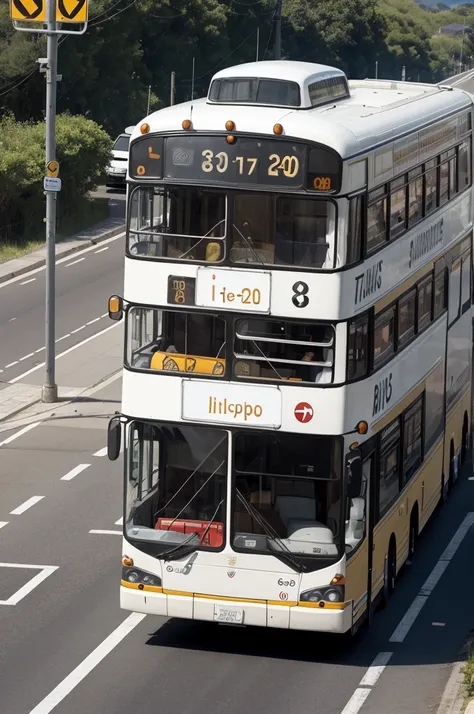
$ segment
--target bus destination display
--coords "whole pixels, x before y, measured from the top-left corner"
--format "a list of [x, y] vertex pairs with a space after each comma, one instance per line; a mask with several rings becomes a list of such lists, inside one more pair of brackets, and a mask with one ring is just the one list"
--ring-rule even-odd
[[300, 188], [305, 184], [305, 164], [306, 146], [283, 141], [262, 140], [240, 137], [232, 144], [227, 143], [224, 136], [193, 136], [167, 137], [165, 144], [165, 163], [164, 178], [203, 181], [214, 183], [221, 181], [230, 184], [263, 185]]
[[237, 137], [235, 143], [227, 143], [225, 135], [209, 136], [193, 134], [167, 137], [150, 135], [134, 141], [130, 148], [130, 177], [134, 179], [175, 181], [188, 181], [197, 183], [264, 186], [283, 189], [306, 190], [320, 192], [335, 192], [341, 190], [342, 160], [330, 147], [305, 145], [284, 140]]

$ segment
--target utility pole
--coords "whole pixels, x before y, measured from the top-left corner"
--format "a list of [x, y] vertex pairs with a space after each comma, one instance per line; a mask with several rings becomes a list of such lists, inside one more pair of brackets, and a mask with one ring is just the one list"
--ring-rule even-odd
[[[45, 329], [45, 361], [46, 369], [45, 380], [42, 390], [42, 401], [48, 403], [56, 402], [58, 398], [58, 391], [55, 379], [55, 256], [57, 192], [46, 189], [46, 242], [47, 246], [46, 269]], [[47, 0], [46, 12], [47, 34], [46, 102], [46, 167], [56, 160], [56, 114], [57, 80], [58, 38], [56, 30], [56, 0]]]
[[175, 99], [175, 72], [171, 71], [170, 92], [170, 105], [174, 105]]
[[461, 42], [460, 52], [459, 71], [461, 74], [462, 70], [463, 53], [463, 49], [465, 30], [465, 20], [463, 23], [463, 28]]
[[151, 85], [149, 85], [148, 88], [148, 94], [147, 107], [147, 111], [146, 116], [148, 116], [150, 112], [151, 94]]
[[282, 22], [282, 0], [276, 0], [276, 5], [274, 15], [275, 28], [274, 49], [274, 60], [280, 60], [282, 53], [281, 44]]

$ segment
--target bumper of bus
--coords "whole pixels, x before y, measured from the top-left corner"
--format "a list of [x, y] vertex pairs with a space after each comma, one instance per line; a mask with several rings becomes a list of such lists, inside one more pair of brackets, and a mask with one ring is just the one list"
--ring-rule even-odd
[[216, 611], [223, 607], [243, 611], [243, 625], [335, 633], [346, 633], [352, 627], [352, 602], [343, 603], [342, 609], [324, 608], [292, 604], [234, 600], [189, 594], [146, 592], [122, 586], [120, 593], [120, 604], [122, 609], [146, 614], [214, 622]]

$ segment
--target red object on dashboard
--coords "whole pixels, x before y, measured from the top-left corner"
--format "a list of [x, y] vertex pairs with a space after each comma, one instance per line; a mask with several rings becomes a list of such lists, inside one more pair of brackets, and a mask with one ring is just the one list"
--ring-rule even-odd
[[201, 541], [201, 545], [217, 548], [223, 546], [224, 532], [224, 524], [220, 522], [214, 522], [209, 527], [209, 521], [205, 521], [184, 519], [159, 518], [154, 529], [163, 530], [170, 530], [186, 534], [195, 533], [199, 534]]

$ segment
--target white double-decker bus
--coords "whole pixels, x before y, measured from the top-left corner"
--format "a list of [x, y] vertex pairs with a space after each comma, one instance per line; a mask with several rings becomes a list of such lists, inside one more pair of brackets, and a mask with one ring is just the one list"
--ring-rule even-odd
[[109, 425], [109, 457], [115, 459], [124, 444], [124, 522], [121, 605], [125, 610], [208, 621], [338, 633], [353, 632], [393, 592], [398, 571], [415, 553], [418, 536], [439, 502], [446, 499], [468, 452], [471, 422], [472, 99], [466, 92], [448, 87], [386, 81], [348, 81], [342, 71], [321, 65], [280, 61], [233, 66], [213, 76], [207, 98], [157, 111], [136, 127], [130, 142], [124, 295], [110, 298], [110, 317], [126, 320], [122, 412]]

